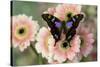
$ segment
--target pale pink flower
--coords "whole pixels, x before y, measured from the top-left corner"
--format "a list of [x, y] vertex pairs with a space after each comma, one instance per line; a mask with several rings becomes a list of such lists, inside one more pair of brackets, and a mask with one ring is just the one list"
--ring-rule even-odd
[[39, 32], [37, 36], [37, 42], [35, 46], [36, 49], [38, 53], [41, 53], [43, 57], [44, 57], [48, 58], [49, 54], [49, 51], [48, 46], [55, 43], [54, 42], [53, 40], [55, 39], [52, 39], [52, 43], [51, 41], [49, 45], [48, 42], [51, 37], [52, 38], [53, 38], [48, 28], [44, 27], [42, 27]]
[[85, 26], [81, 24], [78, 28], [77, 30], [77, 34], [80, 36], [81, 42], [81, 46], [80, 51], [81, 49], [80, 54], [81, 54], [86, 57], [89, 55], [87, 54], [90, 54], [92, 52], [94, 40], [93, 33], [90, 32], [88, 27], [85, 27]]
[[78, 5], [73, 4], [75, 5], [71, 4], [62, 4], [58, 5], [56, 8], [52, 7], [54, 8], [50, 8], [48, 9], [48, 13], [53, 15], [60, 19], [62, 21], [66, 19], [67, 21], [67, 14], [71, 13], [72, 15], [79, 14], [81, 11], [81, 7], [82, 6]]
[[72, 15], [79, 14], [81, 10], [81, 6], [79, 5], [67, 4], [61, 4], [63, 5], [58, 5], [56, 8], [56, 13], [54, 15], [59, 18], [59, 19], [63, 21], [63, 20], [67, 19], [67, 14], [72, 13]]
[[20, 51], [24, 51], [24, 49], [25, 49], [30, 45], [30, 41], [34, 41], [35, 39], [35, 33], [36, 35], [38, 28], [39, 30], [39, 27], [37, 23], [37, 21], [32, 20], [32, 17], [29, 17], [23, 14], [22, 15], [14, 16], [12, 16], [12, 43], [14, 47], [18, 47], [20, 50]]
[[85, 27], [83, 23], [81, 24], [80, 24], [77, 30], [77, 35], [81, 36], [80, 37], [81, 42], [80, 47], [80, 52], [72, 59], [74, 60], [71, 60], [67, 61], [72, 63], [75, 62], [80, 62], [80, 61], [84, 55], [84, 57], [86, 57], [92, 52], [93, 48], [93, 41], [94, 43], [93, 35], [90, 31], [89, 28]]
[[56, 43], [56, 46], [52, 45], [51, 45], [49, 49], [50, 49], [50, 53], [51, 51], [53, 55], [50, 55], [53, 57], [51, 57], [52, 59], [51, 63], [54, 59], [54, 62], [56, 60], [60, 63], [61, 63], [67, 60], [73, 60], [73, 59], [77, 54], [78, 53], [80, 52], [80, 40], [78, 35], [75, 35], [71, 42], [70, 43], [71, 47], [69, 46], [66, 47], [66, 48], [61, 45], [63, 45], [63, 41], [61, 40]]

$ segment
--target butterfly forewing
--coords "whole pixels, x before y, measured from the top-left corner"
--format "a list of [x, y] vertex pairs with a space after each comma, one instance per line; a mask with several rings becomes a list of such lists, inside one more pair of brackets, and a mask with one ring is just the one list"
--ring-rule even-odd
[[78, 26], [81, 20], [83, 19], [84, 15], [82, 14], [78, 14], [72, 17], [72, 18], [73, 23], [74, 21], [73, 26], [75, 30]]
[[67, 27], [71, 27], [70, 28], [67, 33], [66, 36], [66, 40], [71, 41], [73, 37], [76, 33], [76, 29], [78, 26], [81, 20], [83, 19], [84, 15], [82, 14], [76, 14], [78, 15], [74, 15], [71, 19], [71, 20], [66, 23]]
[[42, 18], [46, 21], [51, 30], [51, 34], [52, 34], [56, 41], [60, 40], [61, 31], [63, 31], [61, 29], [62, 23], [59, 19], [52, 15], [48, 14], [42, 14]]

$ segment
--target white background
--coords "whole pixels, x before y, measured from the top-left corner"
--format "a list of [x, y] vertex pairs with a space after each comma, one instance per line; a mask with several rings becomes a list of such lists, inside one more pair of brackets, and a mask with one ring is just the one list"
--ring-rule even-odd
[[[10, 67], [10, 0], [0, 0], [0, 67]], [[100, 39], [99, 41], [100, 37], [100, 29], [99, 31], [100, 27], [100, 7], [99, 3], [100, 5], [100, 0], [26, 0], [29, 1], [44, 2], [44, 1], [47, 2], [51, 2], [62, 3], [66, 3], [64, 2], [69, 3], [79, 4], [90, 5], [98, 5], [98, 18], [97, 16], [98, 21], [97, 23], [98, 29], [97, 33], [98, 31], [98, 37], [97, 35], [98, 40], [98, 44], [97, 42], [98, 48], [98, 61], [96, 62], [92, 62], [78, 63], [73, 63], [63, 64], [49, 65], [41, 65], [37, 66], [39, 65], [35, 66], [30, 66], [33, 67], [57, 67], [55, 66], [60, 67], [77, 67], [75, 66], [80, 67], [86, 67], [84, 66], [89, 67], [100, 67], [99, 64], [100, 66]]]

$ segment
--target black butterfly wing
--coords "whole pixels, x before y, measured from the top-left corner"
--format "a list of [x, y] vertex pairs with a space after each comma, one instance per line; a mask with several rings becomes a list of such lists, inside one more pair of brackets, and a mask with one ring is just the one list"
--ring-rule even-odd
[[51, 30], [52, 31], [50, 31], [57, 43], [58, 40], [60, 40], [61, 30], [62, 23], [59, 19], [52, 15], [48, 14], [42, 14], [42, 18], [46, 21]]
[[78, 26], [80, 22], [84, 17], [84, 15], [82, 14], [78, 14], [74, 16], [73, 15], [72, 19], [74, 23], [73, 22], [73, 27], [75, 30]]
[[69, 20], [66, 24], [68, 28], [69, 25], [69, 29], [66, 35], [66, 40], [70, 42], [75, 34], [76, 34], [76, 29], [78, 26], [81, 20], [83, 19], [84, 15], [82, 14], [76, 14], [78, 15], [74, 15], [71, 19], [72, 20]]

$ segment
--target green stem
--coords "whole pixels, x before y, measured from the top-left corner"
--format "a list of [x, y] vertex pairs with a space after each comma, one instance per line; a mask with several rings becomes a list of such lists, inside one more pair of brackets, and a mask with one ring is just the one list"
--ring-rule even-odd
[[30, 46], [34, 52], [37, 56], [39, 55], [35, 49], [32, 45], [32, 43]]
[[38, 57], [37, 60], [38, 58], [38, 63], [41, 64], [43, 63], [42, 58], [43, 57], [39, 54], [37, 52], [33, 46], [32, 47], [32, 43], [30, 46], [34, 52], [37, 56]]
[[39, 53], [39, 59], [38, 57], [39, 61], [39, 64], [42, 64], [43, 63], [42, 59], [43, 60], [41, 55]]

